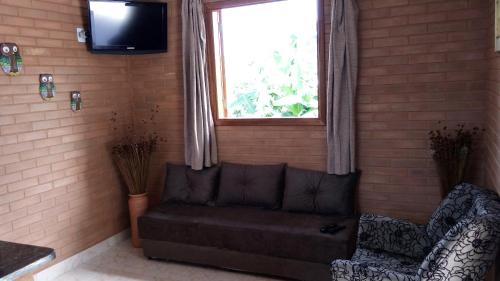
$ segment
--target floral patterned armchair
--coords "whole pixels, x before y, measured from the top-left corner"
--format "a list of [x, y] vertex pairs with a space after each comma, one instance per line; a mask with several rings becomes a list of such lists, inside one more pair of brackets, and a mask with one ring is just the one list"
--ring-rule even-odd
[[408, 281], [425, 280], [468, 280], [482, 280], [493, 263], [500, 241], [500, 199], [495, 193], [465, 183], [457, 186], [442, 202], [431, 218], [427, 225], [419, 225], [378, 215], [364, 214], [360, 219], [358, 235], [357, 248], [351, 260], [335, 260], [332, 264], [332, 280], [347, 281], [370, 280]]

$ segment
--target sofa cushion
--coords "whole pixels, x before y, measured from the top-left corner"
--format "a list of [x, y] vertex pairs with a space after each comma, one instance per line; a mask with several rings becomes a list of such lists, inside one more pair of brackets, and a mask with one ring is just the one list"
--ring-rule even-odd
[[[340, 258], [344, 259], [350, 258], [354, 250], [357, 224], [357, 218], [349, 218], [338, 216], [325, 216], [265, 210], [257, 208], [239, 207], [213, 207], [194, 205], [183, 205], [166, 203], [156, 207], [143, 216], [139, 218], [139, 232], [142, 239], [165, 241], [217, 248], [243, 252], [329, 264], [333, 259]], [[332, 223], [336, 223], [347, 227], [334, 235], [320, 233], [320, 227]]]
[[268, 208], [279, 208], [282, 194], [284, 164], [274, 165], [247, 165], [227, 163], [222, 163], [221, 168], [220, 182], [217, 200], [217, 205], [221, 206], [236, 205], [241, 205], [254, 206]]
[[165, 190], [164, 191], [163, 201], [170, 202], [182, 202], [196, 204], [206, 204], [213, 200], [218, 181], [219, 168], [217, 166], [198, 171], [193, 170], [184, 165], [178, 165], [167, 163], [166, 170]]
[[330, 175], [323, 172], [299, 169], [287, 167], [286, 171], [285, 182], [285, 189], [283, 201], [283, 209], [289, 211], [309, 212], [323, 214], [332, 214], [349, 215], [354, 213], [354, 193], [358, 178], [358, 173], [349, 174], [344, 176]]

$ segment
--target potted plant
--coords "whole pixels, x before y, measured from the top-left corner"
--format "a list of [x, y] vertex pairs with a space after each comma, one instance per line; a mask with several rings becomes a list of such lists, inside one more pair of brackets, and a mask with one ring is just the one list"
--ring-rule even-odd
[[477, 126], [471, 129], [466, 129], [464, 124], [458, 124], [456, 129], [452, 131], [445, 126], [441, 129], [432, 130], [429, 132], [430, 146], [433, 152], [433, 158], [436, 164], [441, 185], [441, 194], [443, 198], [450, 192], [452, 188], [458, 184], [463, 182], [465, 177], [471, 154], [476, 141], [479, 135], [484, 130], [480, 130]]
[[[138, 234], [137, 218], [144, 214], [148, 208], [147, 185], [150, 163], [152, 155], [159, 141], [164, 141], [158, 136], [156, 132], [147, 132], [144, 129], [141, 134], [137, 134], [131, 126], [128, 126], [125, 136], [117, 143], [112, 146], [112, 156], [120, 175], [128, 189], [129, 197], [128, 201], [131, 227], [131, 235], [132, 245], [137, 248], [141, 247], [141, 243]], [[147, 128], [148, 123], [155, 124], [154, 120], [155, 114], [159, 111], [159, 107], [155, 106], [151, 111], [151, 117], [147, 120], [142, 120], [143, 126], [140, 128]], [[114, 124], [113, 129], [117, 131], [117, 113], [114, 111], [111, 120]]]

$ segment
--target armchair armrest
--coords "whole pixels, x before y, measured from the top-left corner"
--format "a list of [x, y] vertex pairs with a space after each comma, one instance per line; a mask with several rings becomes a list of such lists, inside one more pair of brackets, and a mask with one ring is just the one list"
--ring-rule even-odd
[[415, 258], [422, 259], [430, 252], [432, 245], [430, 240], [423, 225], [417, 225], [407, 221], [395, 219], [383, 216], [370, 214], [363, 214], [360, 219], [357, 243], [360, 248], [375, 250], [380, 250], [403, 255]]
[[387, 269], [379, 268], [372, 267], [362, 263], [345, 260], [336, 260], [332, 262], [331, 273], [332, 271], [332, 280], [337, 281], [414, 281], [417, 279], [413, 276], [407, 275]]

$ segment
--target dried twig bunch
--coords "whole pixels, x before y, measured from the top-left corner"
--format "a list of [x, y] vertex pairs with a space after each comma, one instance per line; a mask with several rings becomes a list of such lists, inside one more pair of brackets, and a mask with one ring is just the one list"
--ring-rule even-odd
[[[152, 154], [155, 150], [158, 143], [166, 141], [158, 135], [156, 131], [148, 132], [147, 127], [155, 124], [155, 116], [159, 111], [159, 106], [155, 105], [151, 110], [149, 119], [142, 119], [141, 133], [138, 135], [132, 126], [127, 126], [127, 131], [125, 135], [117, 144], [113, 145], [112, 150], [113, 159], [117, 166], [123, 179], [129, 190], [129, 195], [134, 195], [146, 193], [150, 162]], [[114, 131], [118, 131], [117, 124], [117, 113], [113, 111], [111, 119]]]
[[446, 125], [441, 129], [433, 130], [429, 132], [430, 146], [433, 151], [433, 158], [437, 165], [442, 187], [442, 195], [444, 196], [456, 185], [463, 182], [471, 153], [478, 138], [484, 130], [474, 126], [472, 129], [466, 129], [466, 125], [462, 123], [457, 125], [456, 129], [449, 131]]

